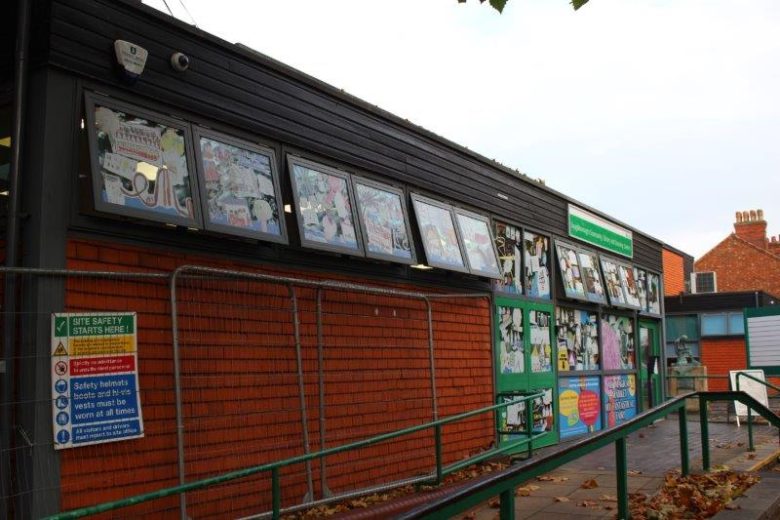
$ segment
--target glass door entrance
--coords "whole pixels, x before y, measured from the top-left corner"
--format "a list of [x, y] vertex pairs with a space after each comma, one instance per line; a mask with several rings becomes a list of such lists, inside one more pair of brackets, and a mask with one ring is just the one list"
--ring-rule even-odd
[[659, 326], [658, 322], [639, 320], [639, 381], [641, 396], [641, 409], [646, 410], [661, 403], [662, 398], [660, 356], [660, 345]]

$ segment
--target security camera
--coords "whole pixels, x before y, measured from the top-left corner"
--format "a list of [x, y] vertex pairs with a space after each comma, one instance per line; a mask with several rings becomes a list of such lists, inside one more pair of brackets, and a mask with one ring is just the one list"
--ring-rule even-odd
[[180, 72], [184, 72], [189, 68], [190, 64], [190, 58], [186, 55], [180, 52], [176, 52], [171, 55], [170, 63], [173, 69]]

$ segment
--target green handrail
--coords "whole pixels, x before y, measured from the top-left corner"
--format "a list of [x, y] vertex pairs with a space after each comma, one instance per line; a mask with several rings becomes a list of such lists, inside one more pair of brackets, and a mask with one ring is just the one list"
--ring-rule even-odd
[[495, 496], [500, 496], [500, 519], [506, 520], [514, 517], [514, 488], [528, 480], [546, 473], [612, 443], [616, 450], [616, 478], [619, 490], [618, 503], [618, 518], [625, 519], [631, 518], [628, 506], [626, 440], [628, 435], [674, 412], [679, 412], [681, 469], [684, 476], [690, 472], [687, 432], [687, 423], [685, 415], [685, 400], [699, 397], [702, 423], [701, 438], [703, 467], [706, 472], [710, 467], [708, 431], [706, 427], [708, 401], [736, 400], [754, 408], [774, 426], [780, 428], [780, 418], [745, 392], [723, 392], [690, 392], [667, 401], [655, 408], [640, 414], [619, 426], [593, 435], [572, 445], [560, 447], [549, 454], [489, 475], [479, 480], [404, 513], [396, 518], [407, 520], [425, 518], [431, 519], [452, 517]]
[[[736, 375], [736, 390], [740, 392], [740, 377], [745, 377], [749, 379], [762, 384], [767, 387], [771, 388], [780, 393], [780, 388], [764, 380], [762, 380], [748, 373], [740, 371]], [[748, 439], [748, 443], [749, 451], [753, 452], [755, 451], [753, 431], [753, 426], [752, 409], [747, 406], [747, 417]]]
[[[527, 444], [531, 453], [534, 440], [546, 433], [533, 433], [532, 422], [528, 423], [528, 436], [501, 447], [495, 448], [465, 461], [458, 462], [444, 468], [442, 464], [441, 426], [518, 403], [527, 402], [543, 396], [542, 392], [522, 396], [514, 400], [469, 411], [426, 423], [378, 435], [373, 437], [312, 453], [297, 456], [271, 463], [246, 468], [176, 486], [160, 489], [155, 491], [57, 514], [47, 517], [43, 520], [62, 520], [79, 518], [142, 503], [153, 500], [208, 487], [260, 473], [270, 471], [272, 480], [272, 513], [274, 519], [279, 519], [281, 510], [280, 468], [305, 462], [310, 460], [353, 450], [432, 428], [435, 430], [436, 482], [440, 483], [443, 476], [464, 467]], [[527, 405], [526, 409], [530, 411], [533, 407]], [[528, 417], [533, 417], [529, 412]]]

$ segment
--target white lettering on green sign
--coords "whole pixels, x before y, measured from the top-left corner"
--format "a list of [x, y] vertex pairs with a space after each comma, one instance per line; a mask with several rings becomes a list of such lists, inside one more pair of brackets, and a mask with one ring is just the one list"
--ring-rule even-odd
[[604, 220], [599, 217], [569, 204], [569, 235], [583, 241], [629, 258], [633, 258], [633, 237], [631, 231], [622, 228]]

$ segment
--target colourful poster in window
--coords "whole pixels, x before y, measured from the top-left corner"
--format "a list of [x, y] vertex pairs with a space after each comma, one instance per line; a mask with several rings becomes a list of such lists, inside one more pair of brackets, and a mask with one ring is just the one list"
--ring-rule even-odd
[[[527, 422], [527, 400], [502, 408], [499, 413], [499, 434], [509, 434], [528, 433]], [[545, 394], [534, 399], [532, 412], [533, 428], [533, 433], [542, 433], [552, 431], [554, 427], [553, 394], [552, 388], [539, 390]], [[502, 403], [514, 401], [524, 394], [502, 394], [498, 397]], [[508, 436], [506, 440], [511, 440]]]
[[571, 298], [586, 299], [585, 289], [582, 280], [578, 256], [576, 250], [568, 246], [558, 243], [557, 248], [561, 279], [566, 297]]
[[641, 310], [647, 310], [648, 305], [647, 294], [647, 272], [641, 269], [634, 267], [634, 278], [636, 282], [638, 292], [638, 296]]
[[607, 301], [598, 263], [598, 259], [596, 254], [588, 251], [580, 251], [579, 256], [581, 272], [587, 299], [592, 302], [599, 303], [606, 303]]
[[141, 110], [111, 108], [96, 102], [88, 116], [90, 123], [90, 142], [93, 152], [93, 183], [97, 209], [143, 218], [185, 225], [196, 225], [196, 213], [193, 203], [194, 198], [193, 179], [190, 175], [186, 149], [185, 129], [161, 116], [143, 115]]
[[612, 261], [603, 257], [602, 256], [601, 262], [604, 279], [610, 304], [614, 306], [624, 306], [626, 302], [618, 270], [618, 265]]
[[523, 373], [525, 369], [525, 365], [523, 327], [523, 312], [521, 308], [509, 307], [497, 305], [499, 320], [499, 330], [500, 336], [499, 340], [500, 364], [502, 373], [511, 374]]
[[598, 322], [596, 313], [582, 310], [562, 308], [558, 307], [556, 311], [558, 371], [572, 371], [599, 370], [598, 333]]
[[494, 247], [494, 240], [491, 233], [489, 220], [484, 216], [465, 212], [455, 208], [455, 213], [462, 242], [471, 273], [490, 277], [496, 279], [500, 278], [500, 271], [496, 251]]
[[199, 140], [199, 157], [202, 174], [201, 185], [205, 190], [205, 197], [207, 224], [218, 230], [230, 232], [236, 231], [247, 236], [263, 236], [283, 237], [278, 182], [272, 151], [268, 149], [256, 148], [252, 145], [224, 142], [227, 140], [200, 135]]
[[630, 317], [610, 315], [603, 315], [601, 322], [601, 331], [603, 362], [603, 368], [606, 370], [614, 370], [633, 369], [635, 366], [635, 354], [633, 321]]
[[523, 235], [524, 267], [524, 285], [527, 296], [538, 298], [549, 299], [551, 296], [551, 288], [549, 270], [549, 240], [547, 237], [526, 231]]
[[355, 178], [354, 181], [357, 204], [365, 241], [367, 256], [409, 263], [414, 260], [411, 237], [403, 199], [403, 192], [384, 185]]
[[316, 248], [350, 253], [361, 252], [361, 245], [357, 235], [347, 175], [313, 163], [290, 159], [292, 185], [297, 207], [302, 245]]
[[552, 371], [552, 347], [550, 339], [550, 335], [551, 317], [550, 313], [536, 310], [529, 310], [530, 357], [531, 371], [535, 373], [549, 372]]
[[647, 311], [654, 314], [659, 315], [661, 314], [660, 298], [661, 293], [660, 284], [660, 279], [659, 275], [652, 273], [648, 273], [647, 282], [647, 303], [648, 301]]
[[603, 381], [603, 403], [605, 411], [606, 421], [606, 426], [610, 428], [621, 424], [636, 416], [636, 379], [635, 375], [628, 374], [624, 375], [604, 376]]
[[558, 379], [558, 394], [560, 421], [559, 431], [561, 439], [568, 438], [595, 432], [601, 430], [602, 426], [601, 417], [601, 396], [599, 376], [582, 377], [563, 377]]
[[419, 230], [425, 251], [427, 262], [431, 266], [460, 271], [467, 270], [463, 259], [453, 218], [449, 206], [432, 201], [413, 194], [412, 199]]
[[520, 253], [521, 249], [521, 233], [520, 229], [514, 226], [500, 222], [496, 222], [495, 227], [495, 241], [501, 269], [501, 278], [494, 280], [493, 285], [495, 290], [501, 292], [515, 294], [522, 294], [521, 259]]
[[634, 275], [634, 271], [632, 267], [618, 264], [618, 267], [621, 283], [623, 287], [627, 305], [638, 308], [640, 307], [639, 291]]

